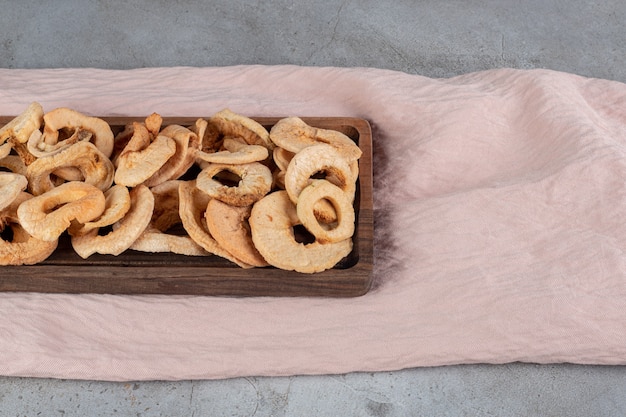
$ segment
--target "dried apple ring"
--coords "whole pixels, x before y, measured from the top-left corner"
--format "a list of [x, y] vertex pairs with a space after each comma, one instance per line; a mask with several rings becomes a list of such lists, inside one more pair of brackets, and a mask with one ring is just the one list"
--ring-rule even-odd
[[218, 131], [224, 136], [241, 137], [250, 145], [258, 145], [263, 146], [269, 150], [273, 149], [274, 145], [270, 139], [269, 132], [261, 124], [250, 118], [235, 113], [227, 109], [225, 109], [212, 116], [209, 120], [210, 124], [216, 126]]
[[28, 184], [28, 180], [24, 175], [7, 172], [0, 172], [0, 210], [2, 210], [10, 205], [20, 193], [26, 189]]
[[[337, 221], [337, 214], [335, 210], [331, 204], [326, 200], [320, 200], [315, 204], [314, 209], [315, 215], [318, 221], [323, 222], [321, 223], [329, 224]], [[358, 162], [356, 160], [350, 163], [350, 170], [353, 178], [358, 178], [359, 170]], [[354, 200], [354, 193], [352, 193], [351, 197], [352, 203]], [[332, 176], [331, 178], [330, 178], [332, 183]]]
[[0, 167], [5, 168], [9, 171], [14, 173], [19, 174], [26, 176], [27, 169], [26, 165], [22, 159], [17, 155], [8, 155], [0, 160]]
[[277, 191], [266, 196], [254, 205], [249, 220], [253, 242], [258, 251], [268, 263], [278, 268], [305, 273], [311, 273], [320, 272], [333, 267], [342, 259], [352, 251], [352, 239], [347, 239], [334, 243], [323, 244], [318, 242], [307, 244], [297, 242], [294, 236], [293, 227], [300, 224], [295, 206], [291, 201], [286, 191]]
[[285, 176], [285, 171], [279, 170], [274, 170], [273, 173], [273, 183], [272, 188], [275, 189], [280, 189], [284, 190], [285, 188], [285, 182], [284, 184]]
[[149, 132], [152, 137], [156, 137], [161, 129], [162, 123], [162, 117], [157, 113], [153, 113], [145, 119], [145, 126]]
[[144, 124], [135, 122], [133, 125], [133, 134], [126, 146], [116, 158], [117, 169], [115, 171], [115, 183], [131, 187], [144, 183], [149, 178], [155, 174], [176, 152], [176, 144], [173, 138], [162, 136], [158, 136], [153, 140], [150, 132]]
[[211, 199], [207, 205], [205, 214], [206, 222], [209, 231], [215, 240], [230, 253], [247, 264], [258, 267], [268, 266], [268, 264], [255, 247], [252, 241], [248, 220], [251, 212], [252, 206], [238, 207], [226, 204], [216, 199]]
[[40, 130], [35, 130], [28, 139], [27, 146], [28, 151], [35, 157], [39, 158], [51, 155], [60, 151], [75, 143], [83, 141], [90, 141], [93, 136], [92, 132], [79, 128], [78, 128], [70, 136], [52, 144], [46, 143], [44, 139], [44, 135]]
[[220, 133], [217, 126], [211, 123], [207, 122], [207, 125], [201, 135], [198, 136], [201, 138], [201, 142], [200, 151], [209, 153], [216, 151], [220, 146], [223, 138]]
[[[346, 195], [340, 188], [326, 180], [315, 180], [311, 184], [304, 188], [300, 194], [296, 208], [298, 217], [306, 229], [315, 237], [317, 242], [324, 243], [332, 243], [351, 238], [354, 233], [355, 225], [355, 213], [351, 202]], [[318, 201], [329, 201], [334, 209], [337, 218], [336, 225], [320, 224], [316, 215], [315, 206]]]
[[115, 185], [104, 192], [105, 200], [105, 208], [101, 216], [96, 219], [83, 224], [77, 223], [71, 225], [69, 229], [70, 235], [75, 236], [83, 235], [93, 230], [112, 225], [123, 218], [131, 208], [131, 196], [127, 187], [120, 185]]
[[349, 165], [346, 159], [342, 157], [334, 147], [326, 144], [317, 144], [305, 148], [294, 155], [286, 171], [285, 178], [285, 188], [291, 198], [292, 202], [297, 203], [299, 194], [311, 181], [313, 176], [320, 173], [325, 174], [327, 180], [338, 186], [353, 199], [356, 189], [356, 183]]
[[172, 253], [189, 256], [208, 256], [212, 254], [205, 250], [192, 239], [188, 236], [180, 236], [168, 234], [158, 229], [148, 226], [135, 242], [131, 245], [130, 249], [143, 252], [158, 253]]
[[204, 144], [203, 141], [207, 134], [207, 131], [209, 127], [208, 122], [204, 119], [198, 118], [192, 126], [189, 126], [189, 130], [190, 130], [196, 134], [198, 139], [198, 145], [197, 149], [200, 150], [202, 149]]
[[149, 187], [155, 186], [169, 180], [176, 180], [192, 166], [195, 161], [195, 152], [200, 148], [200, 140], [197, 134], [185, 127], [173, 124], [165, 127], [156, 138], [167, 137], [173, 139], [175, 146], [175, 152], [155, 173], [145, 180], [144, 184]]
[[5, 143], [1, 145], [0, 146], [0, 159], [2, 159], [10, 155], [11, 151], [13, 148], [13, 144], [11, 143]]
[[286, 171], [289, 163], [295, 154], [294, 152], [289, 151], [284, 148], [280, 147], [276, 147], [273, 151], [273, 159], [276, 165], [280, 171]]
[[146, 186], [140, 185], [129, 191], [130, 207], [121, 219], [113, 223], [113, 230], [105, 235], [98, 235], [99, 230], [95, 228], [86, 233], [79, 236], [72, 236], [71, 243], [76, 253], [84, 259], [95, 253], [115, 255], [116, 256], [128, 249], [135, 242], [148, 226], [151, 218], [154, 206], [154, 198], [152, 193]]
[[268, 158], [269, 154], [267, 148], [259, 145], [252, 145], [242, 144], [231, 138], [225, 138], [223, 144], [224, 150], [212, 153], [200, 152], [196, 153], [196, 159], [210, 163], [221, 164], [244, 164], [263, 161]]
[[169, 252], [191, 256], [207, 256], [211, 254], [205, 250], [187, 235], [167, 233], [171, 229], [183, 223], [179, 213], [179, 185], [183, 182], [179, 180], [169, 180], [150, 189], [154, 197], [154, 209], [148, 226], [129, 248], [134, 250], [153, 253], [162, 252]]
[[[261, 163], [255, 162], [255, 163], [235, 165], [215, 164], [209, 164], [197, 175], [196, 186], [210, 196], [226, 203], [239, 207], [251, 205], [267, 194], [271, 189], [273, 180], [271, 170]], [[229, 186], [221, 183], [213, 178], [222, 171], [227, 171], [237, 175], [240, 179], [238, 186]]]
[[41, 240], [48, 241], [56, 240], [67, 229], [74, 220], [80, 223], [85, 223], [99, 217], [105, 209], [105, 198], [103, 192], [95, 186], [82, 182], [67, 182], [43, 194], [34, 197], [22, 203], [17, 210], [18, 219], [23, 228], [31, 235]]
[[10, 205], [0, 212], [0, 232], [3, 232], [8, 226], [12, 232], [12, 237], [10, 241], [0, 238], [0, 265], [30, 265], [38, 263], [48, 258], [58, 246], [58, 240], [44, 241], [36, 238], [29, 234], [19, 223], [17, 212], [18, 207], [25, 201], [34, 197], [30, 194], [22, 191], [13, 201]]
[[41, 126], [44, 114], [42, 106], [36, 102], [32, 102], [27, 109], [0, 129], [0, 143], [4, 143], [7, 139], [12, 138], [18, 143], [26, 143], [32, 132], [37, 131]]
[[235, 256], [219, 243], [209, 231], [205, 217], [205, 211], [211, 198], [205, 193], [199, 190], [195, 185], [195, 181], [182, 181], [179, 186], [179, 214], [183, 225], [188, 234], [194, 241], [208, 252], [226, 259], [234, 263], [243, 268], [251, 268], [252, 266]]
[[136, 151], [146, 147], [152, 141], [156, 138], [161, 127], [162, 119], [158, 113], [153, 113], [147, 117], [143, 123], [139, 123], [135, 122], [125, 125], [124, 129], [115, 136], [113, 155], [110, 157], [116, 168], [118, 167], [118, 160], [121, 153], [127, 146], [135, 134], [135, 128], [138, 124], [143, 127], [143, 131], [139, 135], [141, 140], [135, 139], [134, 149], [127, 149], [130, 151]]
[[307, 124], [301, 119], [297, 117], [289, 117], [280, 120], [270, 129], [270, 138], [275, 145], [283, 148], [296, 154], [306, 147], [322, 143], [328, 144], [336, 148], [341, 155], [350, 161], [358, 160], [361, 156], [362, 152], [356, 143], [347, 136], [340, 132], [335, 130], [315, 128]]
[[63, 136], [71, 137], [74, 134], [80, 132], [83, 137], [88, 134], [92, 143], [108, 158], [111, 156], [114, 146], [114, 135], [108, 123], [101, 119], [96, 117], [91, 117], [74, 110], [64, 107], [60, 107], [49, 112], [43, 115], [44, 124], [42, 142], [48, 145], [54, 145], [63, 141]]
[[37, 159], [27, 167], [27, 175], [29, 182], [29, 190], [34, 195], [39, 195], [55, 187], [50, 175], [60, 168], [74, 167], [81, 171], [82, 177], [86, 183], [97, 187], [104, 192], [112, 185], [114, 174], [114, 167], [111, 161], [90, 142], [79, 142], [66, 148], [55, 154], [42, 158]]
[[61, 182], [76, 181], [84, 181], [85, 179], [82, 173], [78, 168], [69, 166], [71, 167], [65, 167], [59, 168], [53, 171], [52, 175], [58, 178]]

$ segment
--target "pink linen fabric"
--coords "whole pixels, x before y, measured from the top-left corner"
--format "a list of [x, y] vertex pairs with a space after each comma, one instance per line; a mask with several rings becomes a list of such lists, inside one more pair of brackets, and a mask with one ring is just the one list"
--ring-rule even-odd
[[186, 296], [55, 295], [32, 293], [0, 293], [0, 371], [2, 375], [106, 380], [207, 379], [254, 375], [326, 374], [466, 363], [504, 363], [508, 362], [626, 364], [626, 84], [546, 70], [489, 70], [443, 80], [385, 70], [361, 68], [317, 68], [290, 66], [239, 66], [217, 68], [152, 68], [129, 70], [68, 69], [0, 70], [0, 115], [17, 115], [32, 101], [39, 101], [46, 111], [63, 105], [96, 116], [145, 116], [155, 111], [165, 116], [209, 116], [225, 107], [248, 116], [353, 116], [369, 119], [374, 131], [375, 285], [366, 296], [348, 299], [300, 298], [237, 298]]

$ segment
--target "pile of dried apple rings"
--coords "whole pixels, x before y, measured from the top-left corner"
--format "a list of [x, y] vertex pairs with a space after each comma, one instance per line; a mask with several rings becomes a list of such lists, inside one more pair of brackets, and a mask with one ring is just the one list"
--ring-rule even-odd
[[[42, 106], [35, 101], [22, 113], [0, 129], [0, 214], [1, 218], [0, 265], [28, 265], [42, 262], [56, 250], [60, 237], [67, 232], [74, 250], [84, 260], [95, 254], [118, 255], [125, 251], [170, 252], [192, 256], [218, 255], [244, 268], [271, 266], [304, 273], [315, 273], [331, 268], [351, 252], [355, 227], [354, 202], [361, 150], [349, 137], [335, 130], [314, 128], [297, 117], [282, 118], [269, 130], [254, 120], [225, 108], [206, 119], [198, 118], [192, 126], [164, 125], [161, 115], [154, 113], [139, 121], [131, 123], [115, 134], [106, 121], [63, 106], [45, 113]], [[293, 230], [298, 226], [304, 227], [310, 240], [302, 241]], [[179, 225], [186, 233], [168, 233]]]

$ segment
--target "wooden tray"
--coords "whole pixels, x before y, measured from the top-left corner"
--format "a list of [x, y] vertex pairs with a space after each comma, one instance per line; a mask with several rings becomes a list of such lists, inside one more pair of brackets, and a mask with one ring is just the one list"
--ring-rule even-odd
[[[369, 124], [366, 120], [355, 118], [303, 118], [304, 121], [315, 127], [338, 130], [353, 139], [364, 152], [359, 162], [359, 176], [355, 201], [356, 222], [353, 251], [333, 269], [313, 274], [303, 274], [271, 267], [248, 269], [243, 269], [218, 256], [191, 257], [169, 253], [152, 254], [129, 250], [117, 256], [96, 254], [82, 260], [73, 250], [67, 236], [61, 237], [58, 248], [45, 262], [30, 266], [0, 266], [0, 291], [59, 293], [157, 294], [232, 296], [290, 296], [353, 297], [363, 295], [369, 290], [372, 278], [373, 248], [372, 146], [372, 136]], [[105, 119], [116, 133], [132, 120], [143, 120], [142, 118], [115, 117]], [[164, 124], [192, 125], [198, 117], [164, 117]], [[268, 129], [280, 118], [254, 118]], [[6, 124], [13, 117], [0, 117], [0, 126]]]

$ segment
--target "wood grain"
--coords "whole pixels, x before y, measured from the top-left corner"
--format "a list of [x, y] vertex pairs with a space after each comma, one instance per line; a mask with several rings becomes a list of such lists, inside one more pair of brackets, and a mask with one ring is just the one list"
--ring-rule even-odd
[[[338, 130], [353, 139], [361, 148], [363, 155], [359, 162], [359, 176], [355, 201], [356, 227], [353, 252], [332, 269], [311, 275], [282, 270], [272, 267], [248, 269], [243, 269], [218, 256], [192, 257], [167, 253], [152, 254], [129, 250], [117, 256], [95, 254], [87, 259], [80, 258], [72, 249], [67, 236], [61, 238], [58, 249], [45, 262], [30, 266], [0, 266], [0, 291], [20, 291], [52, 293], [163, 294], [225, 296], [276, 296], [353, 297], [365, 294], [370, 288], [372, 279], [373, 251], [372, 136], [368, 121], [357, 118], [325, 117], [301, 118], [311, 125], [321, 128]], [[143, 119], [139, 117], [104, 117], [115, 132], [121, 130], [126, 123]], [[164, 117], [164, 124], [191, 125], [199, 117]], [[254, 118], [269, 129], [279, 118], [260, 118]], [[0, 126], [9, 121], [12, 117], [0, 117]]]

